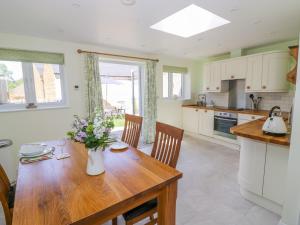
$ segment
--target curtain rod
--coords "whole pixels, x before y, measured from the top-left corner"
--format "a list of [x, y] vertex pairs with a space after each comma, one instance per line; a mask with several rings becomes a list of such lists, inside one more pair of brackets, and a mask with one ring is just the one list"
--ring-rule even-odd
[[89, 53], [102, 55], [109, 56], [117, 57], [128, 58], [134, 59], [145, 60], [149, 60], [157, 62], [159, 62], [159, 60], [157, 59], [148, 58], [138, 57], [125, 55], [121, 55], [108, 53], [99, 52], [87, 51], [79, 49], [77, 51], [79, 54], [84, 53]]

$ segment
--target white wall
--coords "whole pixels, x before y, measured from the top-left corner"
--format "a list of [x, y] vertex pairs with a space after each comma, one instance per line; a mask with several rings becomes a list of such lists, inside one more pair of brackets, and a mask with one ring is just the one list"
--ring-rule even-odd
[[[14, 144], [11, 148], [2, 149], [0, 152], [0, 162], [8, 172], [11, 179], [15, 179], [15, 169], [17, 166], [17, 152], [21, 144], [36, 141], [50, 140], [65, 137], [66, 131], [70, 129], [74, 114], [85, 115], [85, 83], [84, 74], [83, 57], [75, 52], [78, 48], [96, 51], [101, 51], [122, 54], [130, 54], [138, 56], [151, 57], [159, 57], [160, 61], [157, 67], [157, 72], [158, 93], [161, 97], [161, 79], [162, 65], [187, 66], [193, 78], [195, 72], [193, 68], [195, 62], [187, 60], [176, 59], [164, 56], [153, 56], [125, 50], [119, 49], [115, 49], [102, 46], [97, 46], [37, 38], [33, 37], [5, 34], [0, 34], [0, 47], [22, 49], [65, 53], [65, 64], [64, 71], [67, 82], [67, 91], [69, 99], [69, 106], [62, 109], [40, 110], [13, 112], [0, 112], [0, 138], [8, 138], [13, 140]], [[178, 101], [173, 101], [158, 99], [158, 120], [164, 122], [172, 124], [176, 126], [181, 126], [181, 107], [182, 102]], [[73, 86], [79, 84], [79, 90], [75, 90]]]
[[[291, 144], [290, 149], [288, 169], [287, 186], [286, 196], [283, 211], [282, 218], [282, 222], [287, 225], [296, 225], [300, 224], [299, 218], [300, 212], [300, 138], [299, 140], [300, 134], [300, 87], [300, 70], [298, 66], [297, 85], [294, 103], [293, 125], [292, 130]], [[300, 57], [298, 60], [298, 65], [300, 65]]]

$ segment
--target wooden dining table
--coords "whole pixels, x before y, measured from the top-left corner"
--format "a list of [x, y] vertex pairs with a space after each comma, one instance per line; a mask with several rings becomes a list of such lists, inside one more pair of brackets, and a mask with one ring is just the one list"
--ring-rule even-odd
[[113, 151], [108, 148], [104, 151], [104, 158], [105, 172], [97, 176], [90, 176], [86, 174], [87, 155], [87, 151], [84, 145], [67, 140], [63, 146], [59, 146], [60, 141], [53, 141], [47, 142], [47, 145], [56, 147], [55, 154], [59, 154], [62, 147], [64, 152], [68, 152], [71, 156], [69, 158], [58, 160], [55, 158], [28, 164], [19, 164], [14, 208], [13, 213], [13, 225], [67, 225], [71, 224], [82, 225], [100, 225], [131, 209], [136, 207], [154, 198], [158, 198], [158, 225], [176, 225], [176, 208], [177, 186], [178, 180], [182, 177], [182, 173], [162, 163], [142, 152], [132, 147], [123, 151]]

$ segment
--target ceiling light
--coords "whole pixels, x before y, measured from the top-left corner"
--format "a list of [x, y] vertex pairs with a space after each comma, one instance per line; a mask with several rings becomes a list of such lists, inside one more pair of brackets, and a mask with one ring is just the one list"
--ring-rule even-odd
[[150, 28], [162, 31], [168, 33], [180, 36], [186, 38], [212, 29], [229, 23], [231, 22], [227, 20], [214, 14], [209, 11], [202, 8], [193, 4], [171, 15], [157, 23], [151, 26]]
[[136, 2], [135, 0], [121, 0], [121, 3], [125, 5], [130, 6], [134, 5]]

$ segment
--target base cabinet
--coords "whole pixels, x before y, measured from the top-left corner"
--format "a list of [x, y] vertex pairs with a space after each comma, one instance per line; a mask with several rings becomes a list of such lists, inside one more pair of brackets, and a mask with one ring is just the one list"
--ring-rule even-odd
[[280, 146], [278, 145], [268, 144], [267, 147], [266, 161], [265, 170], [265, 174], [263, 192], [264, 197], [282, 205], [284, 201], [284, 198], [286, 179], [288, 163], [289, 151], [288, 147]]
[[[288, 147], [284, 146], [261, 142], [246, 138], [241, 138], [240, 166], [239, 169], [239, 181], [241, 192], [243, 196], [261, 206], [266, 207], [276, 213], [281, 214], [280, 209], [283, 204], [285, 192], [287, 169], [288, 165], [289, 149]], [[252, 197], [248, 198], [244, 195], [245, 191], [251, 193]]]
[[266, 152], [266, 143], [253, 141], [249, 139], [242, 138], [241, 145], [240, 157], [239, 178], [239, 184], [244, 188], [258, 195], [263, 195], [263, 188], [264, 172]]
[[193, 133], [197, 133], [198, 131], [198, 126], [199, 114], [198, 109], [190, 108], [183, 108], [182, 115], [182, 121], [183, 129], [189, 132]]
[[213, 135], [214, 121], [214, 111], [212, 110], [203, 109], [183, 108], [182, 117], [183, 125], [183, 129], [191, 133], [199, 134], [208, 136], [212, 136]]

